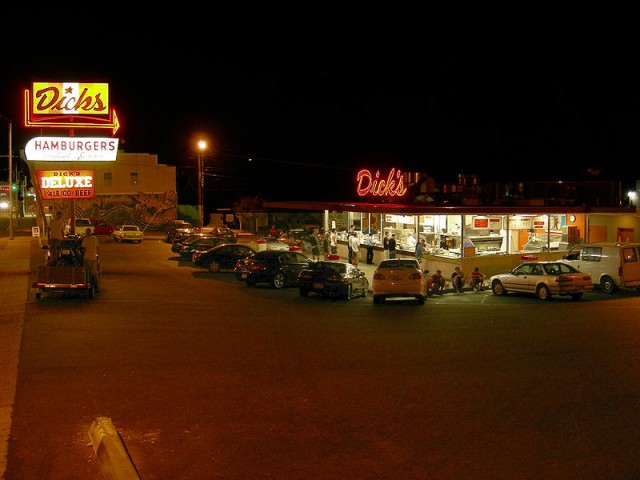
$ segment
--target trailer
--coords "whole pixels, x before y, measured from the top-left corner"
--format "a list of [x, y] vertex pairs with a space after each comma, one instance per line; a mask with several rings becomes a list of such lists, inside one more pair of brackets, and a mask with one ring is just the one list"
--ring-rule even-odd
[[43, 297], [42, 293], [57, 292], [68, 292], [81, 294], [90, 299], [94, 298], [97, 289], [97, 285], [92, 277], [90, 268], [85, 265], [83, 252], [80, 238], [67, 238], [62, 240], [56, 245], [49, 248], [45, 265], [38, 266], [36, 273], [36, 279], [32, 284], [32, 288], [37, 289], [35, 296], [38, 300]]

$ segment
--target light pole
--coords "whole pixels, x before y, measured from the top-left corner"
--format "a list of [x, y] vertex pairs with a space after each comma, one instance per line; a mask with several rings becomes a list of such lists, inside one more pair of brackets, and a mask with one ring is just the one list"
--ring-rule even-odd
[[12, 121], [4, 116], [0, 115], [0, 117], [8, 122], [8, 174], [9, 196], [8, 206], [9, 210], [9, 239], [13, 239], [13, 200], [12, 177]]
[[207, 146], [206, 142], [203, 140], [199, 140], [197, 144], [198, 150], [198, 154], [197, 159], [198, 165], [197, 167], [198, 173], [198, 228], [201, 230], [203, 226], [203, 188], [204, 184], [203, 165], [203, 152], [206, 150]]

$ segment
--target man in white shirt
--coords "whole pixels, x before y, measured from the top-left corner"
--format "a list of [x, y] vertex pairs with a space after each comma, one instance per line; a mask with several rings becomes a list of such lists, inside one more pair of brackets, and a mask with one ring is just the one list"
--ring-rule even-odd
[[407, 240], [406, 239], [407, 246], [406, 250], [413, 251], [414, 251], [416, 246], [417, 242], [412, 232], [411, 231], [408, 235]]
[[356, 267], [358, 266], [360, 253], [359, 254], [360, 247], [360, 243], [359, 232], [354, 231], [350, 237], [349, 240], [352, 252], [351, 259], [351, 263]]

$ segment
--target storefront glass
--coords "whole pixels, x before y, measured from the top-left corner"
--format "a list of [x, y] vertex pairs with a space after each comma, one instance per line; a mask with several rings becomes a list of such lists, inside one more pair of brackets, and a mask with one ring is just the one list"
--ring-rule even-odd
[[339, 240], [346, 241], [349, 226], [353, 225], [355, 230], [366, 234], [372, 231], [374, 246], [381, 246], [385, 233], [395, 233], [399, 251], [413, 252], [417, 241], [421, 238], [425, 238], [428, 252], [433, 255], [454, 258], [473, 256], [508, 254], [568, 250], [571, 245], [571, 233], [566, 224], [566, 214], [489, 215], [475, 214], [458, 215], [411, 215], [377, 214], [354, 212], [345, 212], [332, 215], [336, 222]]

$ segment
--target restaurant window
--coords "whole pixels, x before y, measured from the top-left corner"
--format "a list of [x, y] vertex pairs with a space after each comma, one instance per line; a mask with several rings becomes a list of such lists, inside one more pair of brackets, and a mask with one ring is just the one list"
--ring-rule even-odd
[[133, 185], [137, 185], [138, 183], [138, 172], [130, 172], [130, 184]]

